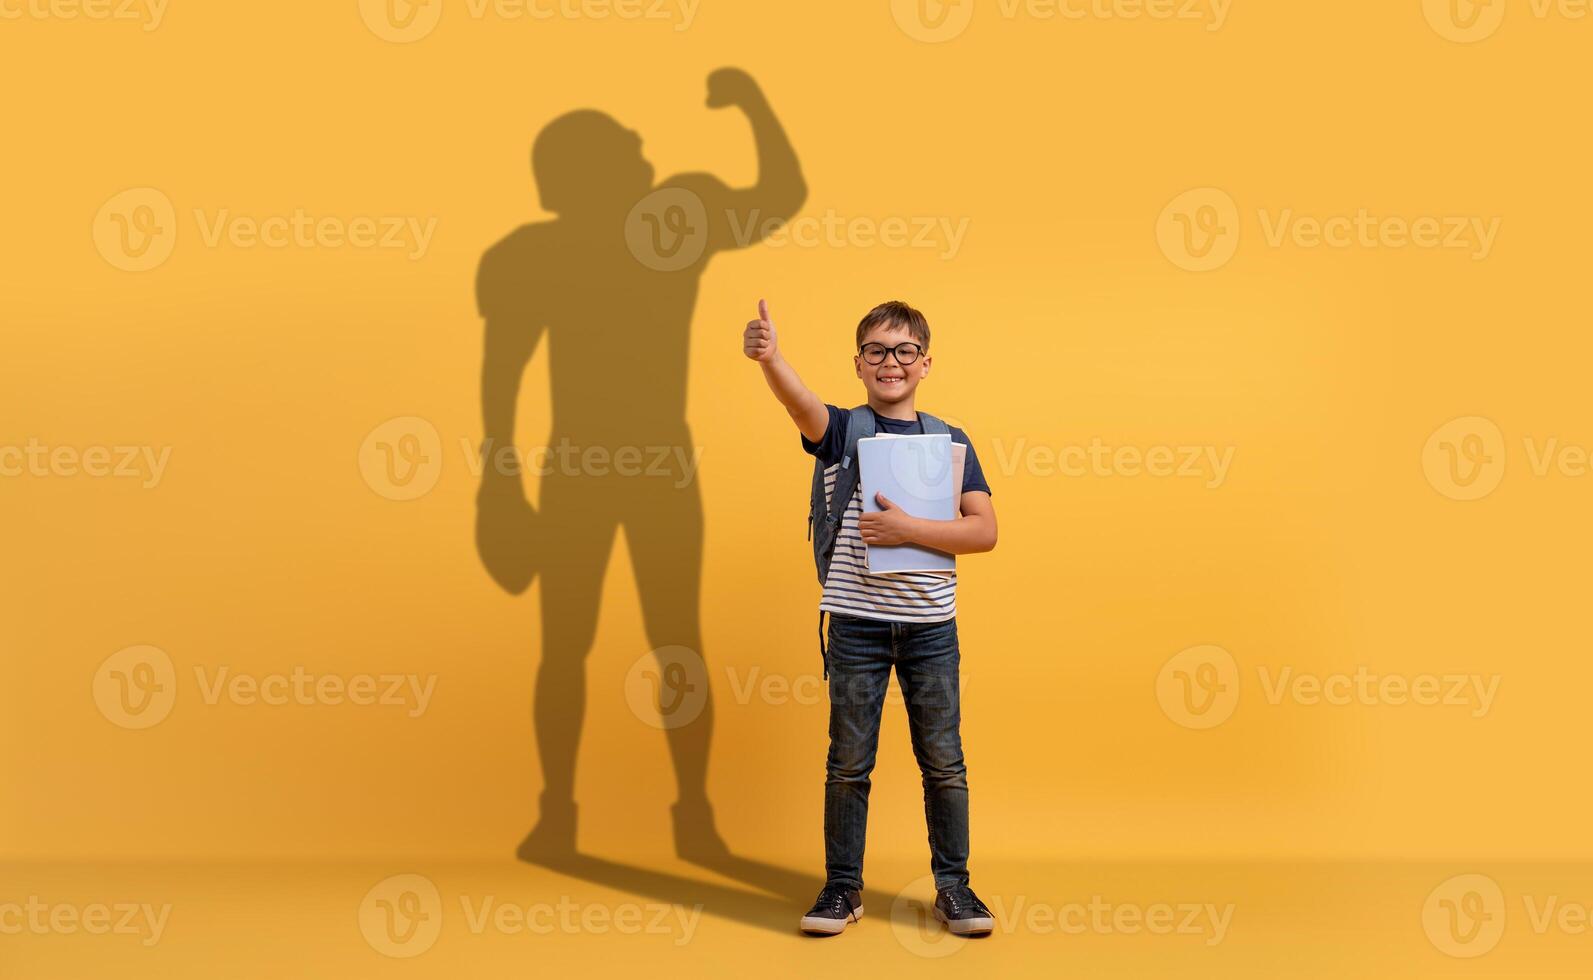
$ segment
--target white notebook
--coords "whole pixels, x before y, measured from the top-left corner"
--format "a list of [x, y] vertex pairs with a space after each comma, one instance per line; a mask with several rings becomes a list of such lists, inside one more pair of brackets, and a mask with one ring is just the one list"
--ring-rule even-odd
[[[864, 514], [881, 511], [875, 495], [881, 493], [912, 516], [936, 520], [952, 520], [958, 516], [964, 447], [954, 446], [949, 434], [931, 435], [886, 435], [860, 439], [857, 445]], [[866, 545], [868, 572], [874, 574], [917, 572], [949, 573], [955, 571], [955, 556], [915, 545], [882, 546]]]

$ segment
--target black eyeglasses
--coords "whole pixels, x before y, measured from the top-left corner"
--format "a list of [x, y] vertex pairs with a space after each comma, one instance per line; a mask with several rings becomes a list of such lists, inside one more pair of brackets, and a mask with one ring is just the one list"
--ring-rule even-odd
[[884, 362], [887, 352], [892, 352], [898, 364], [905, 366], [914, 363], [924, 350], [921, 346], [915, 343], [905, 342], [890, 348], [878, 343], [872, 343], [864, 344], [860, 349], [860, 354], [869, 365], [878, 365]]

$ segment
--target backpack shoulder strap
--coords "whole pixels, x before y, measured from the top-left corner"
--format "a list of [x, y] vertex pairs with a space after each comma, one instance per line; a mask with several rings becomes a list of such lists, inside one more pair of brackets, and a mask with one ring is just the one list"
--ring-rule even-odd
[[859, 471], [856, 462], [858, 440], [876, 435], [876, 424], [873, 411], [868, 405], [861, 405], [850, 410], [846, 443], [830, 505], [830, 511], [838, 526], [859, 480]]
[[950, 428], [945, 422], [926, 412], [918, 412], [924, 434], [950, 434]]
[[827, 508], [825, 498], [825, 464], [815, 459], [809, 517], [809, 533], [812, 540], [819, 581], [825, 583], [831, 558], [845, 511], [858, 484], [859, 477], [856, 462], [857, 444], [860, 439], [874, 436], [876, 428], [873, 411], [865, 404], [851, 410], [847, 417], [847, 435], [842, 457], [837, 467], [835, 483]]
[[857, 442], [862, 438], [868, 438], [876, 435], [876, 422], [873, 410], [867, 405], [861, 405], [851, 409], [849, 413], [849, 422], [846, 451], [848, 456], [855, 456]]

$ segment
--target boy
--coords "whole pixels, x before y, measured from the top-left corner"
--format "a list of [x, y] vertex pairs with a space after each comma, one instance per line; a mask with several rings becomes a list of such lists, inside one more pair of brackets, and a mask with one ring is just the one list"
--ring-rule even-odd
[[[807, 388], [781, 355], [766, 303], [760, 300], [758, 317], [744, 331], [744, 353], [761, 365], [767, 383], [801, 432], [803, 448], [822, 465], [823, 501], [815, 493], [813, 524], [823, 595], [820, 606], [820, 637], [825, 613], [830, 613], [826, 665], [831, 706], [824, 821], [827, 876], [817, 901], [799, 923], [804, 933], [834, 935], [861, 917], [862, 863], [871, 772], [875, 761], [884, 698], [893, 666], [907, 706], [912, 744], [922, 775], [936, 898], [934, 913], [956, 935], [988, 935], [994, 926], [991, 914], [968, 886], [968, 792], [960, 738], [959, 653], [955, 609], [955, 574], [905, 573], [872, 576], [866, 569], [866, 545], [914, 544], [952, 554], [987, 552], [997, 544], [996, 521], [988, 486], [966, 434], [914, 409], [916, 388], [931, 369], [929, 326], [922, 313], [901, 302], [887, 302], [868, 313], [857, 326], [854, 367], [867, 392], [867, 405], [850, 411], [826, 404]], [[959, 517], [945, 522], [911, 517], [880, 494], [880, 512], [862, 513], [861, 489], [856, 478], [855, 440], [858, 435], [924, 433], [949, 431], [954, 441], [967, 447]], [[851, 489], [843, 511], [833, 498], [837, 487]]]

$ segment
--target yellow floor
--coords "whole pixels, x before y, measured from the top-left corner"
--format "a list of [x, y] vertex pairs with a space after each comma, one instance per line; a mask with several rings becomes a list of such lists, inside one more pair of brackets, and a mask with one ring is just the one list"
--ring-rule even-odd
[[924, 913], [932, 894], [923, 867], [900, 861], [872, 862], [863, 921], [831, 940], [802, 937], [794, 927], [818, 883], [815, 875], [746, 859], [711, 871], [674, 861], [642, 867], [585, 856], [558, 870], [525, 864], [285, 865], [7, 865], [0, 869], [0, 977], [11, 978], [160, 977], [407, 977], [548, 976], [564, 970], [643, 976], [922, 975], [923, 971], [972, 970], [971, 976], [1190, 977], [1499, 977], [1586, 976], [1593, 954], [1587, 907], [1593, 902], [1593, 866], [1296, 864], [988, 864], [976, 866], [978, 889], [998, 920], [994, 936], [972, 942], [946, 936]]

